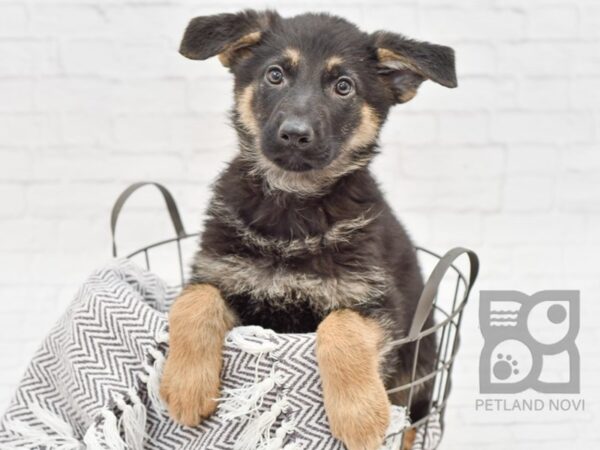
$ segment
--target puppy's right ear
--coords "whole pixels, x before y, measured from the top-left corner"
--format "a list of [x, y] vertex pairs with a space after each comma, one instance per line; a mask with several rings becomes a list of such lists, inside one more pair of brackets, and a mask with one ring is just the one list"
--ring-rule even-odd
[[204, 60], [217, 54], [223, 66], [231, 67], [235, 62], [249, 54], [251, 47], [259, 43], [263, 34], [279, 16], [276, 12], [271, 11], [259, 12], [252, 10], [246, 10], [235, 14], [229, 13], [197, 17], [191, 20], [186, 29], [180, 47], [180, 53], [188, 58], [196, 60]]

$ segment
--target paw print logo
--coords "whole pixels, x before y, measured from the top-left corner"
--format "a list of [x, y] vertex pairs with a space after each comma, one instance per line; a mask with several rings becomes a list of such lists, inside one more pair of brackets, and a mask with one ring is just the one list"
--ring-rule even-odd
[[503, 380], [507, 380], [513, 375], [519, 375], [518, 361], [509, 354], [505, 356], [500, 353], [497, 356], [497, 360], [493, 367], [493, 371], [494, 375], [497, 379]]
[[[543, 393], [578, 393], [580, 381], [579, 372], [579, 353], [574, 341], [579, 330], [579, 291], [542, 291], [530, 296], [517, 291], [482, 291], [480, 301], [480, 326], [485, 341], [480, 358], [480, 393], [518, 393], [530, 388]], [[569, 373], [569, 380], [554, 380], [548, 375], [553, 372], [550, 368], [563, 374]]]

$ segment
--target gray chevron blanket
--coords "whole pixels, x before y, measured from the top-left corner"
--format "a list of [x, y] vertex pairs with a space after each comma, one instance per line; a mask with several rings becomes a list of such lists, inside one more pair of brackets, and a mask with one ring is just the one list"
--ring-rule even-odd
[[[115, 449], [223, 449], [250, 450], [343, 449], [343, 445], [330, 434], [323, 406], [312, 334], [279, 334], [257, 327], [238, 327], [228, 335], [224, 352], [224, 366], [222, 374], [222, 396], [216, 413], [197, 428], [180, 426], [169, 419], [158, 392], [161, 371], [168, 345], [166, 311], [177, 292], [151, 273], [141, 269], [128, 260], [117, 260], [94, 273], [82, 286], [73, 302], [46, 338], [31, 362], [8, 409], [0, 421], [0, 449]], [[384, 449], [398, 449], [407, 420], [403, 408], [394, 407]], [[439, 422], [418, 431], [416, 449], [437, 447], [441, 434]]]

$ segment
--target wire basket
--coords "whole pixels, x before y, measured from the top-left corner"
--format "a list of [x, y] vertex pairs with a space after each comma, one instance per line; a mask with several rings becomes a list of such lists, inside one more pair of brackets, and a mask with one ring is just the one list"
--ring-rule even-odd
[[[477, 277], [479, 264], [476, 254], [470, 250], [462, 248], [454, 248], [442, 256], [424, 248], [416, 247], [417, 254], [424, 273], [429, 273], [414, 316], [412, 325], [406, 337], [393, 342], [394, 346], [415, 345], [410, 382], [388, 390], [388, 394], [405, 393], [408, 400], [407, 411], [411, 410], [413, 394], [417, 389], [425, 387], [430, 390], [428, 414], [408, 426], [405, 431], [412, 429], [421, 436], [422, 447], [428, 449], [438, 448], [443, 432], [444, 417], [450, 392], [452, 371], [460, 341], [459, 332], [462, 316], [471, 289]], [[164, 199], [175, 233], [175, 237], [156, 242], [129, 253], [124, 257], [135, 260], [143, 266], [159, 274], [174, 286], [183, 286], [187, 279], [183, 264], [197, 249], [199, 233], [190, 233], [186, 232], [173, 196], [164, 186], [153, 182], [140, 182], [130, 186], [119, 196], [112, 209], [111, 218], [112, 252], [114, 257], [118, 256], [115, 238], [117, 222], [124, 204], [133, 193], [143, 186], [152, 185], [159, 189]], [[436, 349], [435, 364], [430, 372], [417, 378], [417, 363], [421, 341], [432, 334], [436, 336]], [[465, 276], [454, 260], [463, 254], [468, 258], [469, 268], [469, 277]], [[435, 324], [424, 329], [426, 321], [432, 312]], [[432, 431], [434, 423], [438, 425], [435, 431]], [[401, 450], [405, 450], [403, 444]]]

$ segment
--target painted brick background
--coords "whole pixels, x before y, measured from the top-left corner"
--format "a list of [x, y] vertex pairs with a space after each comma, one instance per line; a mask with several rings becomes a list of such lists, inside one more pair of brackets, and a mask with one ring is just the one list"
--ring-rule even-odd
[[[173, 190], [189, 230], [199, 227], [212, 179], [236, 151], [234, 135], [226, 122], [231, 101], [231, 79], [217, 61], [191, 62], [177, 54], [178, 40], [191, 16], [263, 6], [277, 7], [285, 16], [310, 9], [335, 12], [371, 31], [384, 28], [456, 48], [460, 88], [452, 91], [426, 82], [415, 100], [394, 110], [382, 135], [383, 151], [373, 166], [390, 201], [418, 244], [441, 252], [459, 244], [477, 249], [482, 261], [481, 278], [463, 321], [463, 343], [456, 368], [443, 449], [561, 449], [592, 449], [600, 446], [600, 298], [600, 272], [596, 258], [600, 251], [600, 6], [597, 0], [347, 0], [262, 2], [258, 1], [116, 0], [0, 0], [0, 410], [4, 408], [32, 353], [89, 272], [110, 258], [109, 211], [118, 193], [133, 180], [157, 180]], [[579, 339], [585, 412], [476, 413], [478, 355], [483, 342], [477, 324], [478, 289], [518, 289], [529, 293], [556, 287], [582, 290], [582, 324]], [[124, 251], [172, 235], [160, 198], [150, 189], [131, 200], [119, 228], [118, 239]]]

